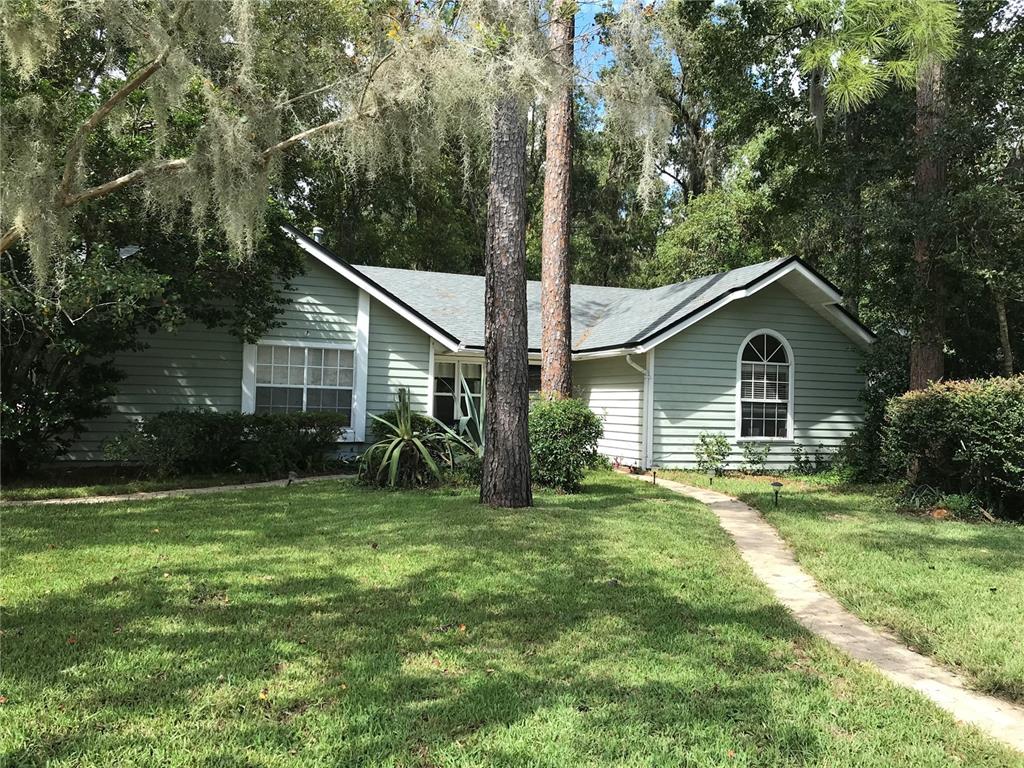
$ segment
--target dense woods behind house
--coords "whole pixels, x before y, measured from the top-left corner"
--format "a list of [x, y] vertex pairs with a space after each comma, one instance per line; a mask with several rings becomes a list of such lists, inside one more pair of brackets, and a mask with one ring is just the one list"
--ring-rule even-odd
[[[302, 261], [276, 225], [286, 220], [306, 231], [323, 226], [325, 244], [351, 263], [480, 274], [487, 268], [488, 196], [497, 165], [490, 138], [506, 128], [514, 146], [519, 113], [525, 125], [524, 187], [526, 275], [541, 278], [547, 103], [558, 78], [547, 73], [545, 5], [529, 3], [183, 3], [7, 6], [2, 21], [2, 368], [4, 468], [13, 472], [55, 457], [82, 420], [96, 414], [120, 380], [113, 353], [145, 344], [149, 331], [199, 320], [252, 341], [274, 323], [281, 301], [273, 286], [296, 276]], [[1024, 358], [1024, 9], [1013, 1], [707, 2], [574, 4], [576, 53], [569, 232], [572, 282], [650, 288], [784, 256], [798, 256], [840, 288], [848, 310], [879, 338], [865, 362], [867, 422], [853, 449], [860, 471], [884, 473], [881, 430], [889, 399], [930, 380], [1014, 376]]]

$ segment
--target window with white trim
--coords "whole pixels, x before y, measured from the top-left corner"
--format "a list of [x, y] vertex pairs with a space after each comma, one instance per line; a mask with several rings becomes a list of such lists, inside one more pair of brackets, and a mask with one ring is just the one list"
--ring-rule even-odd
[[483, 395], [483, 365], [477, 361], [454, 361], [436, 360], [434, 373], [434, 396], [432, 411], [435, 418], [450, 426], [454, 427], [462, 416], [469, 416], [472, 410], [480, 412]]
[[300, 346], [273, 344], [257, 344], [256, 349], [254, 407], [255, 413], [270, 413], [316, 411], [336, 412], [348, 416], [351, 425], [354, 372], [354, 350], [334, 347]]
[[740, 395], [739, 436], [743, 438], [767, 438], [784, 439], [789, 437], [791, 359], [782, 340], [768, 333], [761, 333], [749, 339], [742, 350], [739, 369], [739, 391]]

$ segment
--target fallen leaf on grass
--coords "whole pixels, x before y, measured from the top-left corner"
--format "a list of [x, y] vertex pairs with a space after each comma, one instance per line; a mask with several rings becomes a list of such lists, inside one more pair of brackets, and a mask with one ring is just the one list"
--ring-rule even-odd
[[67, 643], [71, 645], [77, 644], [78, 640], [77, 636], [72, 635], [67, 638]]
[[6, 704], [8, 702], [8, 698], [6, 696], [0, 695], [0, 705]]
[[264, 688], [259, 692], [258, 697], [260, 701], [269, 701], [269, 694], [268, 689]]

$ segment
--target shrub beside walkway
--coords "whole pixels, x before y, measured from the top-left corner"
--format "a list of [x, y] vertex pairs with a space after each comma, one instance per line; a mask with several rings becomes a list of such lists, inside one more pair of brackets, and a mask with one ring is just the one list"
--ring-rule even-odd
[[[757, 577], [766, 584], [802, 625], [858, 660], [872, 664], [891, 680], [921, 693], [961, 721], [972, 724], [1012, 747], [1024, 752], [1024, 708], [971, 690], [960, 677], [924, 656], [910, 650], [894, 637], [869, 627], [821, 589], [812, 577], [799, 566], [789, 548], [770, 524], [753, 508], [725, 494], [662, 479], [657, 484], [702, 502], [714, 512], [722, 526], [734, 540], [742, 556]], [[650, 482], [651, 476], [641, 476], [643, 480]]]

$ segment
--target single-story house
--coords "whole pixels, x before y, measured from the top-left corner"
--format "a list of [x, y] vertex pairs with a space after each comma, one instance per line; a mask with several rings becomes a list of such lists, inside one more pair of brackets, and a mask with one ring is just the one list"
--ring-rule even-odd
[[[796, 445], [806, 452], [835, 449], [862, 421], [860, 361], [874, 335], [841, 307], [839, 290], [797, 258], [782, 258], [652, 290], [578, 285], [572, 286], [573, 374], [576, 391], [604, 421], [600, 453], [626, 466], [691, 467], [700, 433], [722, 433], [733, 447], [730, 464], [739, 465], [745, 441], [768, 442], [770, 466], [789, 466]], [[449, 422], [458, 417], [467, 397], [483, 396], [484, 277], [351, 265], [313, 239], [290, 227], [287, 233], [309, 255], [305, 273], [292, 281], [282, 323], [256, 344], [244, 344], [225, 331], [196, 326], [152, 335], [148, 348], [116, 359], [127, 374], [107, 416], [92, 423], [70, 455], [72, 459], [102, 460], [104, 442], [149, 414], [177, 408], [254, 411], [332, 410], [350, 415], [346, 439], [354, 450], [368, 438], [368, 415], [389, 410], [400, 387], [408, 390], [415, 408]], [[539, 383], [540, 285], [528, 283], [530, 382]]]

